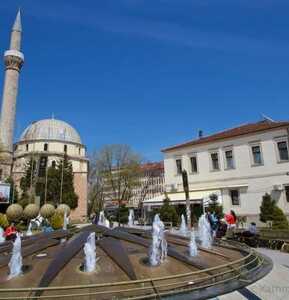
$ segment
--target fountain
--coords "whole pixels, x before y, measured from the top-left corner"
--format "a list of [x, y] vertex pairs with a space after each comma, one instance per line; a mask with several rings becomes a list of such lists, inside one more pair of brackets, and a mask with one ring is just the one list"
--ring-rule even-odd
[[32, 234], [32, 223], [30, 220], [27, 231], [26, 232], [26, 236], [31, 236]]
[[85, 259], [84, 268], [84, 272], [91, 272], [95, 271], [96, 265], [96, 251], [95, 236], [95, 232], [93, 232], [88, 236], [87, 241], [84, 246]]
[[101, 211], [99, 217], [98, 225], [104, 226], [108, 228], [110, 227], [109, 221], [107, 220], [104, 214], [104, 211]]
[[210, 249], [212, 246], [212, 239], [211, 228], [210, 223], [209, 223], [205, 214], [203, 214], [200, 218], [198, 224], [198, 231], [199, 237], [201, 241], [201, 246], [205, 248]]
[[64, 217], [63, 222], [63, 230], [67, 230], [67, 226], [69, 222], [67, 215], [67, 213], [65, 210], [64, 215], [63, 219]]
[[131, 227], [134, 225], [134, 210], [132, 209], [129, 210], [128, 222], [128, 226]]
[[18, 276], [22, 274], [22, 264], [21, 245], [21, 238], [19, 234], [17, 234], [17, 236], [13, 244], [12, 255], [10, 261], [8, 265], [10, 270], [8, 279], [10, 279]]
[[0, 244], [4, 243], [5, 241], [4, 231], [2, 227], [0, 227]]
[[164, 225], [162, 221], [160, 219], [158, 214], [156, 214], [154, 218], [152, 229], [152, 243], [149, 256], [149, 261], [151, 266], [156, 266], [160, 264], [164, 261], [167, 256], [167, 243], [164, 234]]
[[197, 246], [195, 239], [195, 234], [193, 229], [191, 232], [189, 247], [190, 255], [192, 257], [193, 257], [198, 255], [198, 251]]
[[181, 225], [179, 231], [180, 234], [186, 236], [188, 231], [187, 228], [186, 221], [184, 216], [182, 213], [181, 218]]

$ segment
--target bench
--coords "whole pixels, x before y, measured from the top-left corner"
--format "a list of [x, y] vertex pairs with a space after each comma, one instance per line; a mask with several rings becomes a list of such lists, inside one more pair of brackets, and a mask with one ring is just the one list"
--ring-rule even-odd
[[276, 250], [284, 249], [288, 246], [285, 245], [289, 244], [289, 230], [282, 230], [264, 229], [260, 229], [258, 234], [255, 236], [250, 237], [246, 237], [242, 236], [242, 232], [239, 232], [234, 235], [234, 238], [240, 242], [246, 243], [248, 245], [252, 247], [265, 247], [273, 249], [278, 249]]

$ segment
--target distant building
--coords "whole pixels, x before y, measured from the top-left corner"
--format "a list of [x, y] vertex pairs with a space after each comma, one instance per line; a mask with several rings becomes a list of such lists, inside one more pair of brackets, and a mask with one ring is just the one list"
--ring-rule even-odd
[[[138, 183], [136, 187], [129, 191], [127, 191], [127, 198], [122, 203], [126, 205], [133, 208], [138, 208], [142, 201], [164, 194], [164, 166], [163, 162], [155, 162], [153, 163], [147, 163], [140, 166], [141, 171], [138, 179]], [[111, 189], [109, 184], [104, 186], [104, 196], [105, 206], [108, 207], [118, 206], [118, 200]], [[117, 174], [114, 175], [117, 176]]]
[[[288, 135], [289, 122], [276, 122], [266, 119], [260, 122], [244, 125], [208, 136], [201, 136], [197, 139], [174, 146], [163, 149], [165, 173], [165, 188], [173, 205], [185, 205], [185, 196], [183, 189], [181, 172], [184, 168], [188, 174], [190, 200], [193, 209], [198, 210], [207, 203], [211, 194], [217, 195], [226, 212], [232, 209], [240, 216], [246, 216], [248, 221], [254, 221], [259, 222], [259, 210], [263, 195], [268, 192], [277, 201], [277, 205], [289, 216], [289, 172]], [[145, 206], [149, 209], [161, 205], [163, 196], [159, 196], [145, 201]]]
[[129, 202], [129, 206], [136, 208], [145, 200], [150, 199], [154, 197], [162, 195], [164, 192], [164, 166], [163, 162], [156, 162], [152, 163], [147, 163], [140, 166], [142, 171], [141, 175], [139, 179], [140, 181], [140, 185], [132, 191], [132, 196]]

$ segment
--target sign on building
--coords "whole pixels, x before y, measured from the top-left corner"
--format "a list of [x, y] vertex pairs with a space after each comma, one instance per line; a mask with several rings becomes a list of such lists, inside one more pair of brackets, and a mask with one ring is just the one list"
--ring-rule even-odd
[[11, 190], [10, 184], [2, 183], [0, 183], [0, 204], [3, 203], [9, 203], [10, 193], [10, 188]]

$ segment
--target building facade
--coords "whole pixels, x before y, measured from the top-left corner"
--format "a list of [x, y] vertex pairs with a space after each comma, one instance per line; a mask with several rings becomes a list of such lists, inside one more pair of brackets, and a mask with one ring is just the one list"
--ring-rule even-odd
[[[55, 165], [59, 161], [63, 160], [65, 154], [72, 164], [72, 168], [74, 177], [74, 187], [75, 191], [78, 196], [78, 208], [72, 211], [72, 219], [84, 219], [87, 213], [87, 189], [88, 167], [88, 160], [86, 157], [86, 150], [77, 131], [66, 122], [54, 119], [45, 119], [30, 124], [25, 130], [21, 136], [19, 141], [14, 145], [14, 159], [12, 172], [15, 183], [19, 187], [21, 179], [25, 173], [25, 169], [28, 161], [31, 160], [36, 161], [35, 173], [37, 178], [42, 178], [45, 183], [46, 172], [49, 167]], [[49, 199], [44, 199], [48, 201]]]
[[129, 206], [136, 208], [138, 208], [143, 201], [162, 195], [164, 192], [164, 166], [163, 162], [155, 162], [153, 163], [147, 163], [141, 165], [141, 175], [139, 179], [139, 185], [133, 189], [131, 198], [129, 201]]
[[[289, 215], [289, 176], [288, 134], [289, 122], [276, 122], [266, 119], [260, 122], [244, 125], [215, 134], [161, 150], [164, 154], [165, 180], [165, 188], [173, 204], [185, 204], [185, 196], [183, 190], [181, 171], [185, 169], [188, 175], [191, 205], [204, 205], [208, 200], [210, 194], [216, 193], [226, 212], [233, 209], [237, 215], [247, 217], [247, 222], [254, 221], [260, 225], [259, 220], [260, 204], [265, 193], [269, 193], [288, 217]], [[156, 198], [146, 201], [145, 205], [150, 207], [159, 204], [161, 199]]]
[[[122, 203], [129, 207], [137, 209], [141, 206], [142, 202], [146, 200], [163, 194], [164, 192], [164, 167], [163, 162], [155, 162], [149, 163], [141, 164], [136, 176], [133, 188], [127, 187], [124, 199], [123, 199]], [[118, 207], [118, 200], [116, 191], [112, 191], [111, 183], [107, 184], [104, 181], [103, 186], [104, 194], [103, 192], [104, 201], [106, 208], [111, 207]], [[116, 178], [118, 175], [118, 170], [112, 173]], [[122, 193], [125, 189], [125, 188], [121, 188]], [[118, 179], [114, 179], [117, 184]], [[124, 183], [122, 180], [120, 182]]]

